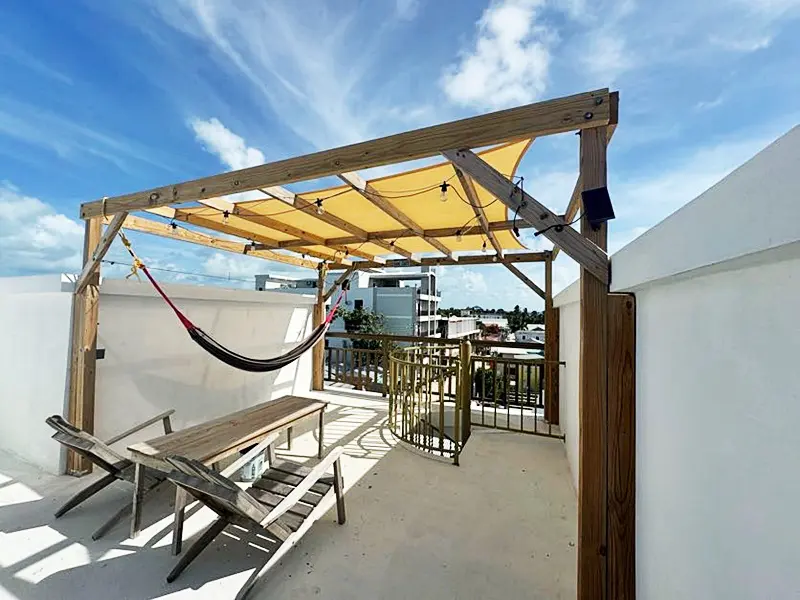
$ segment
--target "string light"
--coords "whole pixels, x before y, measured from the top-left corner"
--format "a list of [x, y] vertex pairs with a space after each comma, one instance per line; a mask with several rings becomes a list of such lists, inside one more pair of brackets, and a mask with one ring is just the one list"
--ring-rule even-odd
[[495, 254], [492, 259], [492, 262], [496, 262], [498, 261], [498, 257], [497, 254]]
[[485, 240], [484, 239], [482, 246], [482, 252], [486, 253], [487, 251], [487, 244]]
[[226, 211], [223, 211], [223, 222], [224, 224], [228, 224], [230, 213], [228, 210], [224, 210]]
[[322, 203], [322, 199], [318, 198], [317, 198], [315, 202], [316, 206], [316, 212], [319, 216], [320, 215], [324, 214], [324, 209]]
[[444, 203], [445, 202], [447, 202], [448, 198], [447, 192], [450, 185], [446, 182], [448, 181], [443, 181], [440, 187], [440, 201]]
[[460, 230], [459, 229], [456, 233], [456, 238], [457, 242], [461, 242], [463, 238], [462, 231]]

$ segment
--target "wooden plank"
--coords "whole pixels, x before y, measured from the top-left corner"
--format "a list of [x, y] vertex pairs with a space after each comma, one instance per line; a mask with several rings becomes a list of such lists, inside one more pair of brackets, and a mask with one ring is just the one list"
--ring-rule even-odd
[[589, 92], [495, 112], [298, 157], [120, 196], [101, 201], [90, 202], [82, 205], [80, 214], [83, 218], [181, 203], [329, 176], [341, 173], [428, 157], [450, 148], [474, 148], [511, 141], [571, 131], [608, 124], [610, 116], [608, 88]]
[[[368, 233], [368, 241], [375, 243], [382, 241], [402, 239], [412, 237], [418, 237], [416, 233], [408, 229], [401, 229], [385, 230]], [[448, 227], [423, 230], [427, 237], [455, 237], [463, 228], [461, 227]], [[513, 219], [487, 223], [491, 232], [512, 230], [514, 225]], [[328, 239], [325, 243], [346, 244], [360, 243], [362, 239], [355, 236]], [[292, 248], [303, 244], [302, 240], [288, 240], [279, 242], [280, 248]], [[532, 225], [523, 220], [518, 220], [516, 226], [520, 229], [534, 228]]]
[[565, 225], [563, 218], [557, 215], [526, 192], [512, 183], [504, 176], [474, 153], [468, 150], [448, 150], [443, 153], [448, 159], [471, 176], [479, 184], [527, 221], [533, 225], [555, 244], [561, 246], [564, 251], [603, 282], [608, 282], [608, 258], [606, 252], [590, 240], [585, 238], [571, 227]]
[[[73, 293], [73, 315], [71, 335], [71, 369], [67, 420], [78, 428], [89, 434], [94, 433], [96, 347], [99, 293], [99, 260], [91, 278], [81, 292]], [[85, 266], [93, 263], [96, 250], [102, 241], [102, 219], [94, 218], [86, 221], [85, 226], [83, 257]], [[91, 472], [92, 468], [91, 462], [86, 458], [72, 451], [67, 454], [67, 472], [76, 476]]]
[[545, 380], [545, 419], [552, 424], [559, 424], [559, 379], [560, 373], [559, 364], [559, 313], [553, 306], [552, 279], [552, 260], [548, 260], [545, 264], [545, 362], [544, 370]]
[[[572, 222], [575, 218], [581, 205], [581, 191], [583, 190], [581, 178], [579, 174], [564, 215], [565, 222]], [[616, 129], [618, 120], [618, 110], [619, 92], [610, 92], [609, 101], [611, 105], [610, 120], [608, 127], [606, 129], [607, 136], [606, 145], [610, 143]], [[553, 261], [557, 258], [560, 248], [556, 246], [553, 250]]]
[[[316, 206], [312, 203], [299, 196], [294, 195], [294, 205], [316, 219], [345, 231], [355, 237], [354, 241], [345, 243], [359, 243], [369, 241], [369, 233], [362, 229], [326, 211], [321, 214], [317, 214]], [[390, 252], [398, 254], [407, 258], [412, 258], [412, 253], [392, 245], [388, 242], [380, 239], [376, 239], [372, 242]], [[330, 240], [326, 240], [326, 243], [337, 244], [340, 242]]]
[[[606, 599], [607, 506], [607, 327], [608, 283], [582, 267], [580, 281], [580, 321], [581, 335], [580, 360], [579, 441], [578, 527], [578, 600]], [[581, 177], [586, 190], [606, 186], [606, 136], [603, 128], [582, 131], [580, 159]], [[581, 222], [581, 233], [599, 247], [605, 249], [607, 244], [607, 231], [605, 223], [595, 231], [584, 217]]]
[[[380, 341], [385, 342], [409, 342], [431, 344], [458, 345], [464, 340], [460, 338], [435, 338], [420, 336], [393, 335], [334, 332], [329, 331], [326, 336], [332, 338], [347, 338]], [[541, 342], [514, 342], [479, 340], [471, 340], [472, 346], [484, 346], [505, 347], [521, 349], [542, 349], [545, 345]]]
[[350, 276], [354, 269], [355, 268], [351, 266], [341, 274], [324, 294], [323, 300], [327, 302], [336, 290], [338, 286], [339, 286]]
[[608, 597], [617, 600], [635, 600], [635, 388], [636, 370], [635, 299], [633, 295], [611, 294], [608, 298], [608, 431], [607, 443], [608, 479]]
[[[325, 348], [324, 336], [312, 347], [312, 390], [320, 391], [324, 389], [324, 352]], [[326, 263], [320, 263], [318, 270], [317, 293], [317, 300], [313, 310], [313, 327], [315, 328], [322, 324], [325, 318], [325, 301], [324, 296], [326, 279], [328, 268]]]
[[478, 197], [472, 178], [467, 175], [460, 169], [454, 166], [455, 172], [465, 192], [467, 199], [470, 203], [484, 233], [488, 238], [498, 257], [503, 258], [503, 249], [498, 240], [494, 232], [490, 229], [487, 217]]
[[139, 462], [142, 456], [160, 460], [169, 455], [177, 455], [205, 463], [222, 458], [227, 451], [250, 445], [270, 434], [324, 409], [326, 403], [318, 400], [296, 396], [284, 396], [222, 417], [143, 442], [134, 444], [128, 447], [133, 459]]
[[543, 299], [545, 299], [546, 295], [544, 291], [521, 271], [517, 267], [512, 264], [503, 261], [504, 266], [524, 283], [532, 290]]
[[[114, 216], [93, 251], [90, 260], [85, 262], [83, 269], [76, 282], [75, 287], [75, 293], [81, 293], [87, 286], [91, 277], [98, 269], [101, 261], [106, 254], [125, 220], [127, 213], [123, 212]], [[102, 219], [97, 219], [98, 224], [102, 224]]]
[[316, 268], [318, 263], [291, 256], [281, 254], [268, 250], [252, 250], [248, 244], [214, 237], [203, 233], [182, 228], [172, 229], [166, 224], [131, 215], [128, 215], [124, 223], [123, 228], [171, 239], [188, 242], [228, 252], [247, 255], [301, 267], [310, 268]]
[[[491, 264], [495, 264], [495, 255], [478, 254], [459, 256], [457, 261], [446, 257], [420, 257], [419, 265], [405, 259], [389, 259], [383, 265], [366, 261], [358, 261], [351, 264], [357, 270], [377, 268], [389, 268], [423, 266], [445, 266], [449, 265], [460, 266]], [[506, 254], [503, 259], [505, 264], [516, 263], [544, 262], [550, 254], [549, 250], [544, 252], [526, 252], [510, 254]], [[338, 263], [329, 264], [330, 270], [341, 270], [351, 266]]]
[[455, 259], [452, 251], [440, 241], [437, 238], [426, 236], [423, 228], [404, 213], [388, 200], [381, 195], [378, 191], [356, 173], [352, 172], [338, 174], [339, 178], [349, 185], [371, 203], [398, 222], [412, 231], [435, 249], [441, 252], [451, 259]]

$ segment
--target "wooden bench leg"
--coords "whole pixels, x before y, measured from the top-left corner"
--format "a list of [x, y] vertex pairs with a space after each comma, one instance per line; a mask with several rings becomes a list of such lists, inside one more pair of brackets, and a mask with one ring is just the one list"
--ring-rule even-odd
[[291, 450], [292, 448], [293, 431], [293, 427], [288, 427], [287, 432], [287, 450]]
[[134, 489], [132, 507], [132, 513], [130, 537], [135, 538], [139, 533], [141, 524], [142, 502], [144, 494], [145, 482], [145, 473], [146, 467], [140, 463], [135, 463]]
[[318, 458], [322, 460], [324, 453], [324, 410], [321, 410], [319, 416], [318, 446]]
[[177, 485], [174, 506], [174, 516], [172, 540], [172, 554], [177, 555], [181, 553], [182, 545], [183, 526], [185, 518], [185, 507], [188, 502], [188, 493]]

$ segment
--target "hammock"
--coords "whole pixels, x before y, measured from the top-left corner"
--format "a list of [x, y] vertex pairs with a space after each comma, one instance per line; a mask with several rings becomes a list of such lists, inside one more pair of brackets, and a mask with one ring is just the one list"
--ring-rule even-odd
[[237, 353], [225, 347], [189, 320], [176, 306], [166, 294], [150, 273], [145, 264], [140, 261], [133, 251], [127, 239], [121, 231], [120, 236], [124, 245], [133, 258], [134, 263], [132, 273], [141, 270], [159, 294], [174, 312], [193, 340], [207, 352], [219, 360], [235, 368], [250, 372], [268, 372], [280, 369], [298, 359], [315, 345], [324, 336], [334, 317], [337, 309], [346, 292], [347, 285], [343, 285], [342, 290], [321, 324], [316, 327], [308, 337], [286, 353], [276, 357], [264, 359], [256, 359], [247, 357]]

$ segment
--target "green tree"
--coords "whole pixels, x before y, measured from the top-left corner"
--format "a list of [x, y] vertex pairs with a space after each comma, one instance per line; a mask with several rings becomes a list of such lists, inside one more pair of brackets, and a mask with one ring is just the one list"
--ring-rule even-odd
[[[345, 325], [345, 329], [348, 333], [385, 334], [385, 320], [383, 315], [364, 308], [350, 309], [344, 308], [340, 306], [337, 310], [336, 317], [341, 317]], [[381, 341], [375, 340], [353, 339], [352, 342], [353, 348], [364, 349], [377, 349], [381, 348]]]

